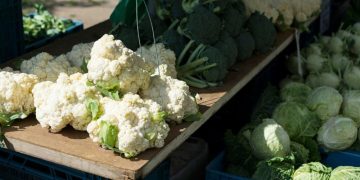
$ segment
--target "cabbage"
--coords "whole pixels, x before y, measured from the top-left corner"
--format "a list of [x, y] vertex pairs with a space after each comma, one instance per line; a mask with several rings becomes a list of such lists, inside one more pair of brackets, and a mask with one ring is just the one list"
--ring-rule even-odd
[[315, 136], [320, 126], [320, 122], [316, 117], [316, 116], [313, 112], [309, 111], [305, 105], [299, 103], [293, 102], [285, 102], [277, 106], [273, 114], [273, 119], [285, 129], [289, 135], [291, 139], [295, 139], [301, 137], [311, 137]]
[[342, 114], [345, 116], [350, 118], [356, 122], [358, 127], [360, 127], [360, 90], [348, 90], [350, 91], [345, 91], [343, 98], [344, 99], [342, 107]]
[[250, 141], [250, 145], [252, 149], [254, 155], [261, 160], [268, 159], [275, 157], [283, 157], [287, 156], [290, 152], [290, 139], [286, 131], [278, 124], [272, 119], [264, 119], [262, 123], [255, 128], [251, 134]]
[[353, 89], [360, 89], [360, 68], [356, 66], [352, 66], [345, 71], [343, 76], [345, 84], [349, 87]]
[[[291, 57], [287, 59], [285, 63], [287, 68], [290, 73], [295, 75], [299, 75], [299, 68], [298, 59], [296, 55], [292, 55]], [[305, 65], [304, 64], [305, 59], [302, 56], [301, 58], [301, 66]], [[304, 72], [304, 69], [303, 70]], [[304, 73], [305, 75], [305, 72]]]
[[351, 35], [352, 44], [351, 42], [350, 50], [351, 52], [357, 55], [360, 55], [360, 36], [358, 35], [353, 35], [352, 37]]
[[332, 169], [331, 168], [327, 167], [319, 162], [311, 162], [307, 164], [304, 164], [300, 167], [297, 169], [293, 175], [293, 180], [328, 180], [330, 177]]
[[321, 87], [322, 86], [327, 86], [331, 87], [336, 88], [340, 85], [341, 80], [335, 73], [329, 72], [323, 72], [318, 75], [312, 74], [308, 75], [308, 76], [306, 80], [306, 84], [313, 88]]
[[344, 72], [349, 65], [350, 67], [351, 62], [348, 57], [345, 56], [341, 54], [335, 54], [333, 55], [332, 55], [330, 59], [329, 58], [330, 62], [330, 63], [333, 69], [334, 70], [338, 73]]
[[283, 101], [292, 101], [296, 102], [305, 103], [306, 100], [311, 91], [311, 88], [308, 86], [302, 83], [295, 82], [291, 82], [287, 84], [281, 89], [280, 94]]
[[322, 49], [321, 44], [317, 43], [312, 43], [314, 44], [310, 44], [306, 49], [306, 53], [307, 57], [312, 54], [321, 55], [322, 55]]
[[275, 157], [271, 159], [264, 161], [259, 162], [256, 170], [252, 177], [252, 179], [257, 180], [290, 180], [293, 173], [294, 173], [295, 167], [294, 168], [295, 159], [293, 155], [291, 153], [291, 155], [284, 157]]
[[351, 29], [352, 30], [354, 34], [359, 35], [360, 35], [360, 23], [358, 22], [354, 24]]
[[317, 139], [319, 144], [330, 150], [342, 150], [346, 149], [352, 145], [356, 140], [358, 131], [357, 126], [355, 122], [349, 118], [343, 117], [334, 117], [325, 122], [319, 130]]
[[281, 80], [281, 82], [279, 84], [280, 89], [284, 88], [287, 84], [294, 82], [302, 83], [305, 81], [302, 79], [303, 78], [297, 75], [292, 75], [290, 76], [289, 76]]
[[309, 72], [320, 72], [322, 69], [324, 65], [324, 63], [328, 60], [324, 58], [319, 55], [315, 54], [312, 54], [308, 56], [305, 62], [306, 63], [306, 67]]
[[307, 107], [312, 111], [316, 112], [317, 116], [324, 122], [330, 118], [331, 117], [338, 115], [343, 101], [342, 95], [335, 89], [330, 87], [323, 86], [315, 89], [311, 92], [307, 99]]
[[360, 167], [342, 166], [340, 166], [336, 168], [331, 172], [330, 180], [358, 180], [360, 177]]
[[309, 160], [309, 155], [310, 151], [305, 147], [303, 145], [296, 142], [291, 142], [291, 143], [290, 147], [293, 154], [295, 158], [296, 165], [301, 165], [305, 163]]
[[329, 41], [330, 43], [331, 37], [329, 36], [321, 36], [319, 39], [320, 44], [324, 46], [328, 46]]
[[344, 46], [345, 45], [341, 38], [334, 36], [333, 37], [332, 36], [327, 44], [327, 47], [330, 51], [331, 53], [336, 54], [341, 54], [343, 52]]

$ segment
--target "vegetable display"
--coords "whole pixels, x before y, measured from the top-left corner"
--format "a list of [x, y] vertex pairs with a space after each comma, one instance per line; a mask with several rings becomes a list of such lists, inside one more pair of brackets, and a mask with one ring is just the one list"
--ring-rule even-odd
[[[138, 20], [131, 23], [120, 22], [116, 19], [111, 19], [115, 26], [112, 33], [116, 38], [122, 39], [127, 46], [135, 51], [140, 45], [149, 46], [155, 43], [161, 43], [175, 52], [176, 60], [175, 67], [177, 71], [176, 75], [178, 79], [185, 81], [188, 85], [199, 88], [211, 87], [220, 85], [225, 78], [228, 72], [236, 62], [250, 58], [255, 53], [265, 53], [271, 50], [275, 42], [277, 33], [276, 29], [269, 18], [260, 13], [254, 13], [246, 14], [245, 7], [241, 0], [227, 1], [218, 0], [212, 1], [201, 1], [197, 0], [183, 1], [154, 1], [155, 13], [150, 13], [151, 17], [145, 14], [140, 16]], [[132, 38], [123, 34], [128, 31]], [[140, 39], [137, 36], [138, 31]], [[116, 15], [116, 8], [114, 12]]]

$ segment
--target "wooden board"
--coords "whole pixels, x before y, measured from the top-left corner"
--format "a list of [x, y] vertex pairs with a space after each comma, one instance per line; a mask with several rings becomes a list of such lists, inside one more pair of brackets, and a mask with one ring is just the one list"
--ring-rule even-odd
[[[67, 128], [56, 134], [50, 133], [45, 129], [41, 128], [33, 116], [21, 122], [15, 123], [13, 127], [9, 128], [5, 134], [7, 138], [7, 145], [9, 149], [32, 156], [80, 170], [108, 178], [115, 179], [133, 179], [146, 176], [174, 150], [180, 145], [192, 134], [198, 129], [217, 111], [254, 77], [283, 50], [293, 41], [294, 37], [292, 30], [278, 34], [277, 41], [275, 47], [271, 53], [264, 55], [258, 55], [244, 62], [234, 66], [235, 71], [230, 72], [226, 79], [225, 83], [222, 87], [207, 89], [192, 89], [199, 93], [202, 99], [200, 102], [200, 109], [203, 114], [202, 120], [195, 122], [172, 126], [169, 135], [166, 140], [166, 145], [160, 149], [151, 149], [146, 151], [133, 159], [125, 159], [107, 150], [101, 148], [90, 140], [86, 132], [82, 132], [76, 131], [71, 128]], [[46, 51], [55, 54], [62, 53], [68, 51], [73, 44], [81, 42], [87, 42], [95, 40], [108, 30], [110, 23], [104, 23], [95, 27], [59, 40], [35, 52]], [[33, 56], [34, 52], [23, 56], [24, 58]]]

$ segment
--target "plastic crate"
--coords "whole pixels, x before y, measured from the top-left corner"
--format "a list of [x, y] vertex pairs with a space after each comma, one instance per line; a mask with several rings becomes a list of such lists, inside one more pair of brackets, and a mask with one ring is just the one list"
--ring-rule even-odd
[[19, 55], [23, 52], [23, 48], [24, 46], [23, 42], [22, 11], [21, 0], [0, 0], [0, 57], [0, 63], [4, 62], [9, 59], [13, 58]]
[[[360, 166], [360, 154], [354, 152], [348, 151], [341, 151], [337, 152], [332, 152], [324, 154], [323, 157], [322, 163], [333, 168], [335, 168], [339, 166]], [[224, 152], [222, 152], [214, 159], [209, 164], [206, 169], [206, 180], [251, 180], [248, 178], [232, 175], [223, 171], [223, 164]]]
[[[35, 49], [45, 45], [52, 41], [53, 41], [58, 38], [63, 36], [69, 34], [83, 30], [83, 22], [79, 20], [72, 20], [74, 24], [68, 28], [67, 29], [64, 33], [61, 33], [56, 35], [43, 38], [29, 44], [26, 44], [25, 47], [25, 52], [28, 52]], [[35, 15], [34, 14], [34, 13], [29, 14], [29, 16]]]

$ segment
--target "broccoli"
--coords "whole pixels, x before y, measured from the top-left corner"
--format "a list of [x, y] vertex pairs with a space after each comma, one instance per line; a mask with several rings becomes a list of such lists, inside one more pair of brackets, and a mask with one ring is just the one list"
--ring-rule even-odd
[[238, 51], [236, 42], [228, 33], [224, 31], [221, 35], [220, 38], [220, 40], [213, 46], [218, 49], [226, 56], [228, 60], [226, 63], [226, 67], [229, 68], [236, 63], [238, 54]]
[[125, 45], [127, 47], [130, 49], [135, 51], [139, 46], [138, 39], [137, 30], [134, 28], [129, 27], [125, 26], [119, 26], [113, 33], [112, 31], [112, 35], [114, 35], [115, 39], [120, 39]]
[[207, 69], [207, 70], [202, 72], [202, 75], [205, 80], [211, 82], [219, 82], [223, 80], [227, 74], [227, 69], [226, 65], [228, 60], [227, 60], [226, 56], [223, 55], [221, 51], [216, 48], [211, 46], [207, 46], [204, 51], [201, 52], [199, 57], [204, 57], [208, 58], [208, 62], [207, 60], [206, 64], [210, 64], [215, 63], [217, 66], [214, 68]]
[[265, 16], [257, 12], [255, 12], [249, 17], [248, 21], [247, 26], [249, 30], [253, 36], [255, 41], [256, 50], [260, 52], [260, 53], [264, 53], [268, 51], [272, 47], [275, 42], [277, 33], [275, 27], [269, 19]]
[[157, 37], [163, 34], [167, 29], [168, 28], [165, 22], [156, 17], [151, 17], [152, 24], [154, 29], [152, 29], [150, 22], [150, 20], [148, 16], [144, 16], [140, 22], [139, 24], [139, 28], [141, 39], [143, 43], [152, 42], [153, 42], [153, 30], [154, 30], [154, 34], [156, 38]]
[[242, 61], [246, 59], [251, 57], [255, 49], [255, 41], [251, 33], [247, 32], [244, 31], [243, 33], [242, 31], [236, 39], [235, 38], [238, 50], [238, 60]]
[[[218, 17], [212, 12], [203, 6], [200, 5], [195, 8], [193, 13], [190, 14], [187, 19], [184, 19], [182, 23], [181, 23], [179, 27], [179, 31], [180, 33], [185, 35], [191, 39], [203, 44], [209, 45], [217, 42], [219, 38], [222, 26], [222, 24], [220, 18]], [[184, 26], [186, 27], [181, 27]]]
[[224, 13], [222, 18], [223, 18], [225, 29], [232, 37], [234, 37], [238, 36], [242, 29], [247, 19], [245, 15], [240, 13], [239, 11], [232, 7], [229, 7]]
[[176, 57], [179, 57], [180, 54], [184, 48], [188, 41], [175, 30], [171, 29], [165, 32], [162, 37], [162, 43], [168, 48], [174, 51], [176, 55]]

